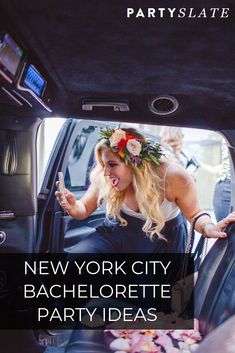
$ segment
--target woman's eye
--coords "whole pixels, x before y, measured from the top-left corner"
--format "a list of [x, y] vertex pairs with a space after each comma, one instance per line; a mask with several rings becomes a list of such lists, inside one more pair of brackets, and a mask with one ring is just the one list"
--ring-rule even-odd
[[116, 164], [112, 163], [108, 165], [111, 167], [111, 168], [116, 166]]

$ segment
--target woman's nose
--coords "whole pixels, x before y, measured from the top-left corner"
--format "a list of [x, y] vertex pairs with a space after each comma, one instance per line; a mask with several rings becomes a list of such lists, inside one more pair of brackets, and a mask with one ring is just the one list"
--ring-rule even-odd
[[104, 176], [110, 176], [110, 171], [108, 167], [105, 167], [104, 170]]

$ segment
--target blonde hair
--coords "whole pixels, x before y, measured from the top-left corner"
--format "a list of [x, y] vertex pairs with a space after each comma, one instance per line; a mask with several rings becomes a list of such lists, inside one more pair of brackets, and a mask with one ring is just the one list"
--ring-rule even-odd
[[[127, 165], [132, 171], [133, 175], [133, 179], [132, 181], [138, 206], [140, 211], [146, 219], [142, 229], [151, 239], [156, 235], [161, 238], [165, 238], [160, 233], [165, 224], [163, 215], [160, 206], [162, 193], [161, 192], [164, 188], [164, 182], [157, 172], [157, 165], [149, 161], [145, 161], [142, 167], [140, 168], [135, 167], [132, 163], [128, 162]], [[125, 226], [129, 223], [120, 215], [121, 207], [126, 191], [118, 191], [114, 188], [113, 188], [109, 179], [103, 175], [103, 171], [104, 167], [102, 159], [102, 151], [106, 150], [110, 150], [107, 144], [107, 140], [103, 139], [95, 146], [95, 154], [96, 166], [91, 173], [90, 179], [93, 180], [100, 174], [99, 183], [98, 205], [103, 201], [106, 201], [106, 212], [108, 216], [115, 217], [119, 220], [122, 226]], [[138, 138], [141, 141], [145, 140], [144, 136], [139, 133], [134, 129], [130, 128], [122, 128], [126, 133]]]
[[181, 128], [177, 127], [170, 127], [166, 126], [168, 127], [163, 127], [160, 134], [161, 136], [161, 143], [164, 144], [169, 145], [174, 150], [180, 149], [183, 139], [184, 136]]

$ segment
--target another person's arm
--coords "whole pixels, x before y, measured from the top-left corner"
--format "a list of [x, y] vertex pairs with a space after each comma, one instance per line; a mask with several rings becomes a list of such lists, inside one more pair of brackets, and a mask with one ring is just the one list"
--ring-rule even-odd
[[222, 164], [214, 165], [209, 165], [201, 161], [199, 161], [200, 165], [201, 168], [205, 171], [211, 174], [215, 175], [219, 175], [219, 172], [220, 174], [222, 168], [223, 168]]

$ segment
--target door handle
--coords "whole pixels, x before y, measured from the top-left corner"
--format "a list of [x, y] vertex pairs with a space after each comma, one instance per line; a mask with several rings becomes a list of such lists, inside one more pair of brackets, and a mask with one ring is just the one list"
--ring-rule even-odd
[[122, 102], [116, 102], [98, 101], [84, 101], [82, 105], [82, 110], [88, 111], [92, 111], [94, 107], [105, 107], [103, 108], [109, 107], [113, 108], [114, 111], [130, 111], [128, 103]]

